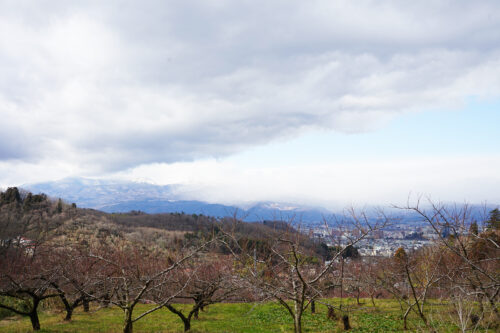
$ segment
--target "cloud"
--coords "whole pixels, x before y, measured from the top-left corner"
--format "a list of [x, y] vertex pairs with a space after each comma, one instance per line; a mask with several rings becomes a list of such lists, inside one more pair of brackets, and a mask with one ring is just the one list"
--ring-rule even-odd
[[459, 107], [468, 96], [498, 96], [500, 91], [500, 6], [498, 2], [436, 1], [409, 4], [397, 1], [376, 2], [324, 1], [213, 1], [184, 2], [145, 1], [137, 2], [92, 1], [83, 3], [6, 1], [0, 7], [0, 160], [39, 164], [47, 160], [96, 173], [120, 170], [147, 163], [188, 161], [204, 158], [226, 156], [285, 137], [293, 137], [318, 128], [354, 133], [379, 129], [385, 122], [402, 113], [424, 109]]
[[140, 166], [116, 175], [122, 179], [143, 180], [159, 184], [180, 184], [178, 196], [191, 200], [196, 199], [211, 202], [233, 204], [239, 204], [258, 201], [275, 201], [319, 205], [336, 210], [345, 206], [370, 204], [388, 206], [393, 204], [404, 205], [409, 195], [414, 199], [421, 195], [426, 196], [431, 195], [434, 201], [483, 203], [486, 197], [490, 203], [500, 202], [498, 190], [500, 179], [497, 171], [500, 166], [500, 157], [483, 155], [465, 156], [456, 155], [444, 157], [430, 157], [420, 156], [416, 158], [367, 158], [360, 161], [352, 159], [336, 162], [281, 166], [247, 166], [228, 159], [216, 161], [212, 159], [200, 161], [168, 164], [153, 164]]

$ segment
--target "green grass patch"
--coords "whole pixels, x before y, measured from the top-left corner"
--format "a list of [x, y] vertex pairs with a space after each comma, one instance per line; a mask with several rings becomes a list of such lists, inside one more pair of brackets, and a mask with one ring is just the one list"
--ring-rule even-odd
[[[284, 308], [273, 302], [267, 303], [236, 303], [216, 304], [208, 307], [204, 312], [200, 312], [199, 320], [192, 320], [192, 332], [196, 333], [207, 332], [232, 332], [239, 333], [262, 332], [293, 332], [292, 318]], [[122, 332], [122, 311], [117, 308], [106, 308], [85, 314], [80, 308], [76, 310], [71, 322], [63, 322], [64, 312], [41, 312], [40, 317], [42, 332]], [[343, 306], [351, 309], [349, 313], [351, 321], [352, 332], [401, 332], [403, 327], [399, 305], [395, 300], [377, 300], [375, 309], [368, 300], [363, 300], [364, 304], [360, 306], [356, 305], [354, 300], [343, 300]], [[143, 318], [134, 324], [134, 332], [183, 332], [183, 327], [181, 320], [166, 309], [162, 309]], [[327, 307], [317, 303], [316, 308], [316, 314], [311, 314], [309, 308], [303, 316], [303, 332], [342, 332], [342, 327], [339, 321], [334, 321], [327, 319]], [[435, 303], [428, 304], [429, 319], [438, 332], [458, 332], [457, 328], [451, 321], [449, 306]], [[17, 316], [13, 316], [0, 321], [0, 332], [31, 332], [31, 325], [29, 319]], [[412, 313], [409, 318], [410, 331], [425, 331], [420, 320]], [[151, 307], [150, 305], [138, 305], [134, 313], [137, 315]], [[339, 306], [339, 299], [327, 301]], [[187, 309], [190, 305], [178, 305], [179, 308]]]

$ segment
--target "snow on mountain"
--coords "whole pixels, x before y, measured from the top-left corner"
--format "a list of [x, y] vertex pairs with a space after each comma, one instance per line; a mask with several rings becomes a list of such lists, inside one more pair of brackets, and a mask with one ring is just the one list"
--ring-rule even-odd
[[115, 180], [110, 180], [79, 178], [66, 178], [58, 181], [23, 185], [22, 187], [35, 193], [43, 192], [53, 197], [59, 197], [68, 202], [74, 202], [83, 207], [100, 209], [109, 205], [123, 202], [139, 200], [175, 200], [175, 190], [176, 186], [160, 186], [147, 183], [140, 183]]
[[219, 217], [230, 216], [238, 209], [239, 216], [248, 221], [277, 220], [290, 221], [301, 223], [321, 222], [324, 216], [332, 213], [322, 208], [303, 207], [299, 205], [273, 202], [262, 202], [244, 208], [240, 207], [192, 200], [181, 200], [179, 195], [182, 191], [182, 185], [168, 185], [164, 186], [143, 182], [131, 182], [116, 180], [78, 178], [67, 178], [57, 181], [33, 184], [26, 184], [21, 187], [35, 193], [43, 192], [50, 196], [63, 199], [68, 202], [74, 202], [80, 207], [92, 208], [110, 212], [127, 212], [133, 210], [139, 210], [149, 213], [182, 212], [190, 214], [201, 214]]

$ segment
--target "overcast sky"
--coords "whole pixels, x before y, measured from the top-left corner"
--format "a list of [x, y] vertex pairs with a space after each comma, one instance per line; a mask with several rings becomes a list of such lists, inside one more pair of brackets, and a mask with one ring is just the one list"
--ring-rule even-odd
[[329, 206], [356, 203], [387, 204], [406, 200], [409, 193], [427, 194], [439, 200], [499, 203], [500, 199], [500, 1], [255, 1], [41, 1], [1, 0], [0, 5], [0, 187], [77, 176], [146, 180], [159, 184], [182, 183], [190, 190], [190, 195], [198, 199], [228, 203], [259, 200], [298, 201]]

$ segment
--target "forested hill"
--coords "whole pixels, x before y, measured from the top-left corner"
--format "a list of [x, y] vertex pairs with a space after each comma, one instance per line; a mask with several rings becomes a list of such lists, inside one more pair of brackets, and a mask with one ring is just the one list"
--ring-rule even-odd
[[[164, 248], [171, 247], [177, 247], [192, 240], [207, 237], [223, 228], [240, 235], [244, 239], [260, 242], [284, 230], [289, 232], [296, 233], [295, 229], [283, 222], [265, 221], [261, 223], [251, 223], [243, 222], [236, 216], [222, 219], [204, 215], [176, 213], [149, 214], [139, 211], [134, 211], [126, 213], [107, 213], [93, 209], [79, 208], [73, 203], [69, 204], [60, 199], [52, 199], [44, 194], [35, 194], [14, 188], [9, 188], [4, 192], [0, 192], [0, 239], [7, 241], [17, 239], [21, 237], [39, 242], [64, 241], [68, 244], [72, 241], [87, 242], [90, 238], [96, 241], [111, 236], [133, 242], [143, 243]], [[315, 245], [311, 240], [310, 247], [315, 249]]]

